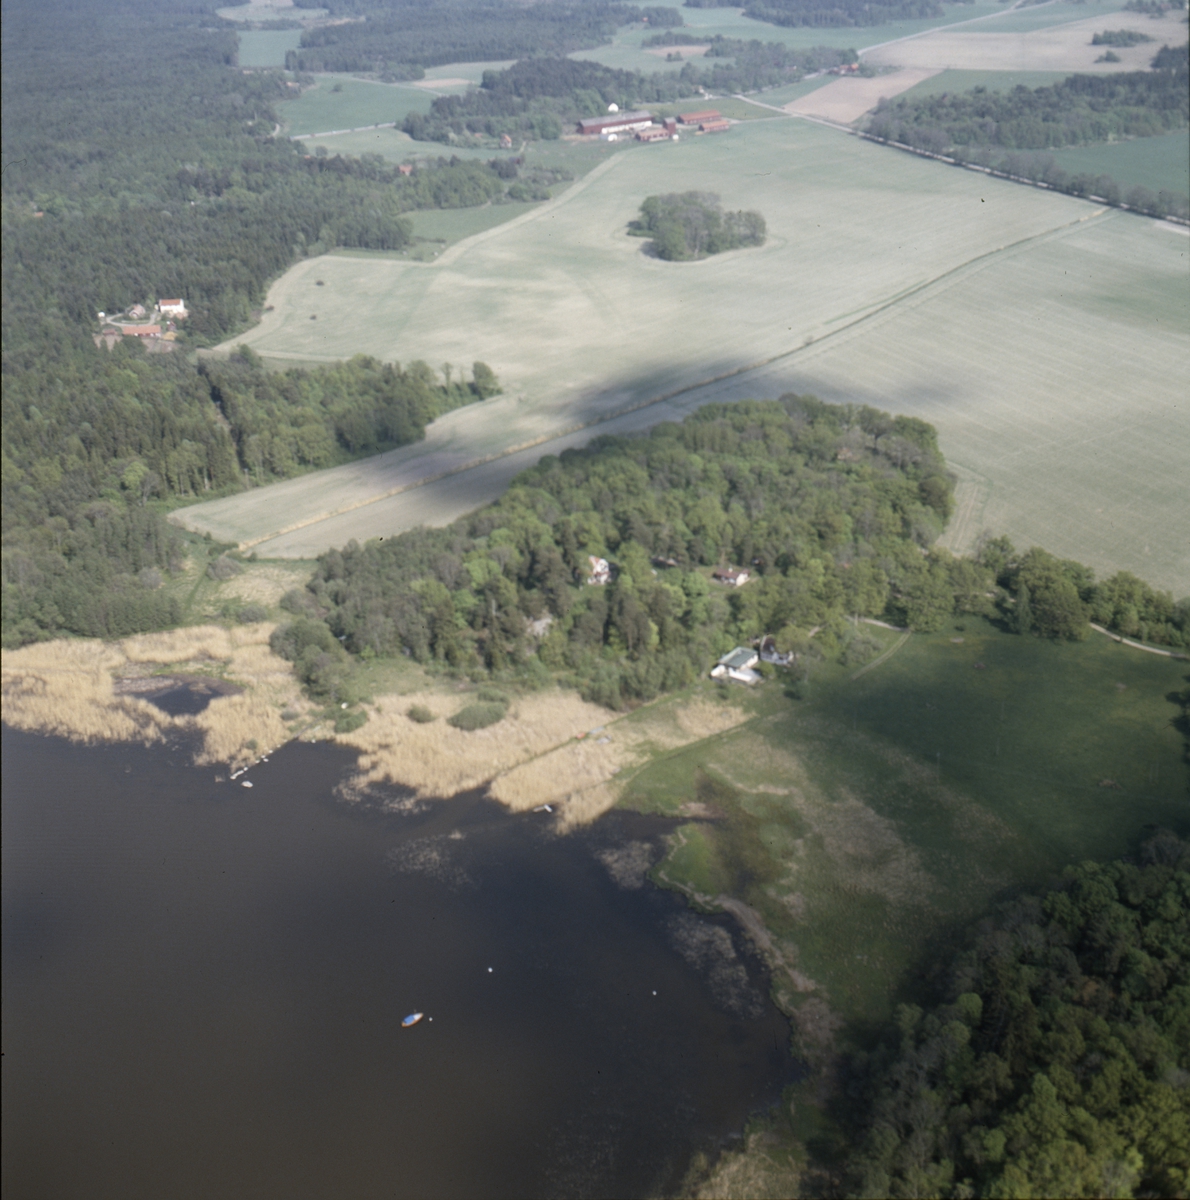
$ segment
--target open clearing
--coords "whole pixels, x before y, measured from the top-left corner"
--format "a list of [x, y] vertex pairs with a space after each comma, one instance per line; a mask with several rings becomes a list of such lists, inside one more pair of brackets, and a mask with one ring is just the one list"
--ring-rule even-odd
[[900, 69], [884, 75], [867, 78], [860, 76], [840, 78], [784, 106], [788, 113], [811, 115], [842, 123], [851, 123], [873, 108], [883, 99], [890, 99], [929, 79], [938, 72], [932, 69]]
[[795, 1011], [810, 993], [848, 1022], [884, 1020], [899, 1000], [913, 997], [915, 973], [955, 932], [1010, 888], [1044, 886], [1069, 862], [1120, 856], [1154, 824], [1187, 831], [1184, 765], [1168, 693], [1180, 687], [1186, 664], [1139, 654], [1095, 634], [1083, 644], [1054, 644], [1002, 633], [980, 619], [967, 619], [932, 635], [916, 635], [892, 657], [857, 680], [836, 664], [816, 667], [809, 700], [790, 703], [771, 685], [749, 702], [756, 715], [749, 724], [646, 767], [628, 784], [625, 806], [678, 815], [699, 801], [723, 819], [721, 824], [684, 826], [677, 851], [663, 868], [669, 878], [707, 897], [726, 893], [744, 901], [762, 918], [791, 976], [774, 971], [774, 984]]
[[1055, 160], [1068, 171], [1111, 175], [1122, 187], [1144, 186], [1155, 192], [1169, 190], [1185, 195], [1190, 194], [1190, 138], [1183, 128], [1158, 136], [1083, 147], [1071, 147], [1054, 151]]
[[[1128, 13], [1101, 11], [1092, 17], [1025, 31], [1005, 30], [999, 21], [988, 21], [961, 28], [939, 30], [872, 49], [863, 56], [871, 64], [920, 69], [949, 69], [1102, 73], [1147, 69], [1152, 56], [1162, 43], [1179, 44], [1185, 41], [1186, 31], [1182, 16], [1171, 14], [1157, 20]], [[1091, 45], [1092, 35], [1107, 28], [1134, 28], [1155, 39], [1152, 43], [1114, 49], [1121, 61], [1112, 63], [1095, 62], [1107, 48]], [[1015, 12], [1001, 19], [1007, 22], [1022, 15]]]
[[286, 30], [247, 30], [239, 33], [238, 65], [242, 67], [268, 68], [284, 66], [286, 53], [299, 47], [302, 29]]
[[[388, 360], [491, 364], [507, 394], [436, 421], [423, 443], [284, 483], [180, 510], [174, 519], [224, 540], [256, 544], [259, 554], [307, 558], [332, 545], [447, 521], [498, 495], [514, 473], [540, 456], [604, 433], [645, 427], [712, 401], [808, 392], [921, 416], [938, 426], [944, 453], [960, 477], [966, 523], [951, 534], [960, 549], [987, 527], [1109, 571], [1122, 567], [1183, 595], [1190, 584], [1190, 523], [1179, 481], [1190, 456], [1190, 424], [1181, 387], [1190, 366], [1189, 240], [1155, 222], [905, 155], [807, 122], [781, 119], [738, 125], [725, 137], [691, 139], [614, 154], [558, 199], [447, 250], [432, 264], [331, 255], [297, 264], [270, 291], [271, 312], [241, 339], [264, 356], [329, 362], [361, 351]], [[719, 191], [727, 208], [758, 208], [769, 222], [768, 244], [691, 264], [652, 260], [623, 230], [649, 193], [696, 188]]]

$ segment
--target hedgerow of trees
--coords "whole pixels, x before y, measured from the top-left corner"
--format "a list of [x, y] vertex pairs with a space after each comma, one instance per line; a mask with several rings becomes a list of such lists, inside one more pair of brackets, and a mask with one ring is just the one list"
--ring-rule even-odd
[[862, 1197], [1026, 1198], [1039, 1196], [1182, 1197], [1190, 1185], [1190, 846], [1167, 831], [1147, 840], [1136, 862], [1086, 863], [1068, 869], [1058, 889], [1013, 901], [983, 922], [950, 973], [946, 1002], [929, 1009], [902, 1005], [897, 1014], [899, 1043], [882, 1050], [851, 1082], [847, 1103], [869, 1113], [850, 1161], [851, 1195]]
[[[753, 19], [781, 26], [804, 27], [874, 26], [891, 20], [909, 20], [941, 16], [944, 10], [938, 0], [761, 0], [745, 5], [744, 15]], [[691, 8], [739, 7], [737, 0], [684, 0], [684, 6]]]
[[1057, 84], [1031, 89], [1020, 85], [1007, 92], [993, 92], [979, 86], [969, 92], [883, 101], [867, 122], [866, 132], [874, 137], [988, 167], [1013, 176], [1035, 180], [1075, 195], [1094, 195], [1159, 216], [1190, 216], [1190, 197], [1167, 189], [1154, 194], [1142, 186], [1125, 191], [1111, 176], [1065, 171], [1044, 149], [1155, 135], [1186, 127], [1190, 119], [1190, 74], [1186, 47], [1164, 47], [1154, 56], [1152, 70], [1088, 76], [1076, 74]]
[[629, 223], [628, 232], [633, 236], [650, 238], [649, 248], [654, 255], [668, 261], [683, 261], [699, 259], [736, 248], [763, 245], [766, 233], [765, 219], [756, 211], [724, 212], [715, 193], [687, 192], [648, 197], [641, 205], [640, 218]]

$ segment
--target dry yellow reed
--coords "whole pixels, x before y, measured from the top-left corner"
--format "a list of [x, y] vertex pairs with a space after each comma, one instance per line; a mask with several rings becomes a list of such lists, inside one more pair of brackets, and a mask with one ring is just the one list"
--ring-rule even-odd
[[[290, 736], [279, 716], [281, 707], [305, 708], [289, 663], [270, 652], [267, 642], [274, 626], [264, 623], [228, 631], [211, 625], [137, 636], [113, 644], [91, 639], [60, 640], [33, 645], [0, 654], [4, 720], [15, 727], [91, 742], [100, 740], [154, 742], [171, 729], [198, 729], [204, 738], [196, 760], [241, 766], [285, 741]], [[243, 694], [218, 697], [201, 714], [174, 718], [138, 696], [116, 694], [115, 677], [142, 674], [149, 664], [210, 672], [215, 665], [223, 677], [248, 689]]]

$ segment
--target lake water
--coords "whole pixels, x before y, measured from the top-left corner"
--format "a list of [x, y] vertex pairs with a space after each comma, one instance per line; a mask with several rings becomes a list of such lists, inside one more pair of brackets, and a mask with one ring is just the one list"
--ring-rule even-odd
[[[252, 771], [250, 791], [190, 765], [187, 747], [78, 746], [4, 729], [3, 834], [4, 1193], [14, 1197], [99, 1198], [631, 1196], [676, 1188], [694, 1151], [720, 1147], [794, 1078], [787, 1024], [767, 998], [767, 979], [728, 923], [690, 914], [679, 899], [640, 881], [665, 825], [615, 813], [580, 835], [555, 837], [546, 814], [514, 816], [476, 795], [397, 812], [335, 798], [353, 759], [335, 746], [292, 744]], [[398, 1025], [413, 1010], [427, 1014], [412, 1030]]]

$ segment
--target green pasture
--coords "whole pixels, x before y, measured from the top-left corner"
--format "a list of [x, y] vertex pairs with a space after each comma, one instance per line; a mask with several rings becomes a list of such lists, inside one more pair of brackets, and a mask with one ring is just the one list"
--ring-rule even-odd
[[982, 620], [966, 619], [934, 635], [916, 635], [880, 665], [860, 676], [833, 663], [814, 670], [807, 699], [791, 701], [774, 681], [749, 700], [757, 714], [747, 726], [656, 760], [631, 780], [624, 805], [669, 814], [695, 800], [721, 819], [683, 827], [677, 851], [659, 869], [669, 880], [705, 896], [731, 893], [758, 909], [788, 960], [823, 989], [829, 1005], [857, 1030], [888, 1017], [894, 1001], [914, 994], [917, 979], [942, 957], [947, 939], [1013, 889], [1047, 884], [1069, 862], [1127, 854], [1154, 824], [1190, 831], [1187, 772], [1168, 694], [1181, 687], [1190, 665], [1128, 649], [1096, 634], [1083, 644], [1053, 644], [1003, 633]]
[[[582, 165], [598, 163], [557, 199], [446, 250], [432, 264], [332, 255], [300, 263], [273, 285], [262, 322], [239, 338], [265, 356], [330, 362], [362, 351], [384, 359], [490, 363], [506, 394], [435, 422], [423, 443], [386, 457], [186, 509], [187, 519], [229, 541], [262, 539], [297, 522], [351, 510], [260, 546], [263, 553], [308, 557], [329, 546], [449, 519], [497, 495], [532, 454], [558, 451], [544, 439], [579, 426], [610, 433], [676, 418], [705, 402], [808, 392], [919, 416], [934, 423], [959, 482], [959, 504], [946, 543], [963, 550], [986, 528], [1088, 563], [1101, 573], [1124, 568], [1180, 595], [1190, 591], [1183, 478], [1190, 440], [1181, 383], [1190, 368], [1190, 245], [1184, 235], [1151, 221], [907, 155], [805, 121], [780, 119], [742, 123], [724, 135], [654, 145], [553, 143], [532, 151]], [[651, 259], [625, 229], [648, 194], [692, 189], [719, 192], [726, 207], [760, 210], [769, 225], [767, 245], [684, 265]], [[533, 443], [542, 447], [365, 507], [358, 500]], [[669, 401], [589, 425], [677, 391]]]
[[284, 67], [286, 52], [298, 49], [302, 29], [288, 30], [249, 30], [238, 34], [239, 45], [238, 62], [241, 67], [267, 68], [274, 67]]
[[1109, 174], [1124, 188], [1143, 186], [1154, 192], [1166, 190], [1190, 195], [1190, 139], [1184, 129], [1158, 136], [1090, 146], [1065, 148], [1054, 152], [1054, 157], [1067, 171]]
[[409, 214], [413, 224], [415, 237], [442, 244], [441, 249], [510, 221], [537, 207], [534, 203], [506, 203], [475, 208], [421, 211]]
[[1064, 71], [983, 71], [956, 69], [949, 69], [919, 83], [901, 95], [910, 98], [967, 92], [979, 86], [991, 91], [1007, 91], [1019, 86], [1034, 88], [1046, 86], [1062, 81], [1072, 73]]
[[820, 75], [780, 88], [770, 89], [756, 94], [756, 98], [767, 104], [780, 107], [790, 103], [834, 81], [836, 77], [828, 75]]
[[392, 85], [357, 79], [347, 75], [319, 75], [315, 86], [305, 89], [300, 96], [279, 106], [279, 112], [289, 135], [320, 133], [402, 120], [409, 112], [428, 112], [434, 95], [425, 90], [408, 85]]

